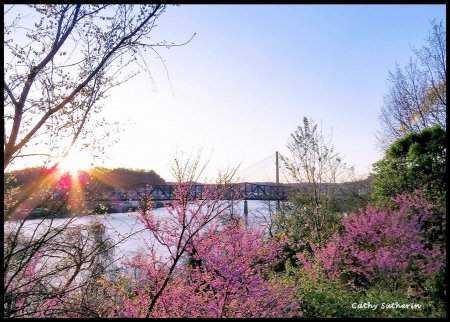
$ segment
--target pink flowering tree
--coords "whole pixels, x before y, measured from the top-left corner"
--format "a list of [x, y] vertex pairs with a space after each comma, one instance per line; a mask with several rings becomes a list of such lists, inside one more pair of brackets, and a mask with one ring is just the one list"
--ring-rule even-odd
[[409, 195], [403, 194], [393, 199], [397, 205], [397, 210], [391, 211], [370, 207], [364, 210], [360, 210], [359, 214], [352, 214], [343, 221], [344, 230], [342, 234], [335, 233], [333, 240], [320, 250], [315, 250], [315, 260], [308, 259], [305, 254], [298, 254], [299, 259], [307, 270], [311, 270], [319, 264], [329, 278], [342, 278], [351, 283], [368, 288], [375, 283], [380, 283], [393, 292], [404, 286], [417, 285], [417, 276], [428, 276], [438, 271], [444, 263], [444, 254], [437, 245], [432, 245], [424, 236], [423, 226], [433, 216], [432, 205], [426, 203], [417, 195]]
[[[297, 314], [297, 302], [292, 296], [295, 288], [285, 286], [269, 278], [271, 266], [279, 262], [283, 244], [269, 237], [265, 228], [245, 228], [242, 221], [232, 221], [222, 227], [217, 222], [211, 225], [194, 239], [187, 251], [192, 257], [177, 268], [168, 281], [148, 317], [288, 317]], [[113, 315], [122, 317], [145, 317], [152, 300], [169, 273], [168, 269], [161, 269], [141, 253], [126, 264], [130, 267], [137, 268], [138, 274], [133, 282], [135, 293], [130, 297], [128, 292], [116, 292], [120, 299]]]
[[202, 198], [190, 198], [199, 162], [199, 156], [184, 163], [176, 159], [172, 170], [178, 181], [172, 206], [166, 207], [167, 215], [158, 218], [151, 212], [141, 212], [139, 217], [154, 242], [147, 245], [146, 249], [124, 263], [134, 273], [129, 275], [132, 292], [115, 285], [108, 285], [113, 291], [116, 302], [110, 316], [129, 317], [214, 317], [281, 316], [290, 308], [287, 288], [271, 283], [268, 277], [270, 265], [279, 260], [282, 245], [268, 239], [264, 230], [248, 230], [239, 223], [239, 219], [228, 221], [222, 225], [226, 212], [238, 199], [239, 191], [235, 191], [230, 183], [234, 170], [219, 174], [218, 179], [214, 184], [205, 185], [202, 194]]
[[186, 278], [188, 288], [178, 296], [184, 305], [184, 316], [213, 317], [286, 317], [291, 316], [295, 313], [296, 303], [291, 297], [294, 288], [286, 288], [274, 282], [269, 279], [270, 268], [279, 262], [282, 254], [283, 243], [268, 237], [267, 228], [256, 228], [246, 229], [241, 221], [230, 221], [221, 229], [216, 225], [210, 226], [208, 230], [196, 239], [193, 246], [194, 253], [191, 268]]

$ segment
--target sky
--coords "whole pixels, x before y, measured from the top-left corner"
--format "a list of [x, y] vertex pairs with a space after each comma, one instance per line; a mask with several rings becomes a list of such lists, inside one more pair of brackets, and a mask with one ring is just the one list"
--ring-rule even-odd
[[387, 73], [394, 70], [397, 62], [402, 68], [413, 55], [411, 48], [423, 46], [431, 28], [430, 20], [434, 18], [438, 21], [446, 19], [446, 5], [170, 5], [159, 19], [152, 38], [156, 42], [185, 43], [195, 34], [194, 38], [184, 46], [157, 49], [164, 61], [165, 67], [155, 53], [147, 52], [146, 61], [151, 71], [154, 82], [144, 73], [111, 91], [102, 114], [107, 120], [124, 122], [119, 142], [107, 150], [108, 158], [102, 165], [112, 168], [120, 167], [153, 170], [170, 182], [172, 178], [169, 166], [177, 151], [189, 154], [201, 149], [204, 161], [211, 159], [204, 174], [209, 178], [215, 177], [219, 169], [241, 165], [239, 169], [245, 169], [276, 153], [289, 156], [286, 142], [306, 116], [322, 126], [322, 132], [327, 135], [331, 133], [335, 150], [362, 175], [370, 173], [372, 164], [384, 156], [375, 147], [375, 134], [379, 126], [378, 115], [388, 90]]

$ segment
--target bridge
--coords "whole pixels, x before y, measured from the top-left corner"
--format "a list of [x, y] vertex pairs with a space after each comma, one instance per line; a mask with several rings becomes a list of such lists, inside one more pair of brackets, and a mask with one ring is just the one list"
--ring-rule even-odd
[[[245, 183], [239, 183], [229, 184], [224, 187], [226, 191], [222, 194], [234, 199], [253, 200], [285, 200], [291, 190], [296, 188], [285, 185], [263, 184], [243, 182]], [[176, 185], [147, 185], [124, 190], [119, 189], [115, 190], [105, 191], [95, 199], [101, 201], [113, 200], [134, 201], [146, 200], [157, 201], [162, 201], [171, 200], [176, 198]], [[206, 194], [206, 190], [214, 190], [214, 185], [204, 184], [192, 184], [186, 197], [190, 200], [199, 199], [203, 199]]]
[[222, 200], [265, 200], [276, 201], [279, 207], [281, 201], [286, 200], [290, 193], [300, 187], [288, 183], [290, 181], [280, 182], [280, 175], [285, 169], [279, 167], [278, 152], [243, 170], [237, 171], [232, 182], [225, 184], [184, 183], [180, 185], [174, 184], [159, 184], [143, 183], [132, 186], [114, 183], [114, 178], [99, 177], [101, 185], [93, 187], [76, 187], [70, 184], [65, 184], [62, 188], [57, 185], [53, 191], [47, 191], [43, 195], [41, 200], [29, 200], [19, 207], [16, 212], [26, 216], [33, 208], [60, 209], [69, 203], [75, 207], [80, 203], [87, 202], [95, 206], [108, 204], [113, 207], [127, 207], [128, 203], [132, 202], [134, 206], [146, 207], [146, 202], [150, 201], [166, 203], [181, 197], [185, 200], [208, 200], [214, 198], [218, 198]]
[[[237, 181], [242, 181], [226, 185], [225, 189], [229, 190], [223, 194], [235, 198], [246, 200], [274, 200], [281, 201], [286, 199], [290, 192], [295, 188], [290, 184], [286, 183], [286, 170], [279, 165], [279, 155], [277, 151], [276, 153], [256, 163], [251, 166], [237, 172], [235, 177]], [[165, 201], [174, 199], [176, 196], [176, 184], [158, 185], [143, 183], [126, 189], [116, 189], [104, 190], [94, 198], [98, 201], [117, 201], [121, 200], [126, 201], [140, 201], [145, 200], [150, 201]], [[211, 189], [215, 185], [194, 183], [190, 186], [187, 198], [191, 200], [198, 199], [203, 199], [205, 195], [205, 189]], [[280, 171], [282, 172], [285, 182], [280, 184]], [[255, 181], [260, 182], [250, 182], [250, 180]]]

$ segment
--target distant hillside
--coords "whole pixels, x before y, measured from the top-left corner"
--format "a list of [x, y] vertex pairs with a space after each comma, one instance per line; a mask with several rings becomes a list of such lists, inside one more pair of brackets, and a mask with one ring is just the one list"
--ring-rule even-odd
[[[82, 171], [81, 175], [89, 178], [90, 183], [101, 183], [105, 186], [109, 186], [117, 188], [121, 188], [125, 189], [139, 184], [146, 183], [154, 185], [161, 185], [166, 184], [165, 180], [153, 170], [132, 169], [124, 168], [107, 169], [105, 168], [95, 168], [88, 171]], [[5, 173], [4, 179], [5, 181], [5, 186], [9, 187], [26, 186], [37, 179], [45, 170], [41, 167], [33, 167], [31, 168], [26, 168]]]
[[4, 175], [5, 187], [15, 187], [24, 185], [28, 185], [37, 179], [43, 171], [43, 167], [33, 167], [29, 168], [26, 168], [5, 173]]
[[[132, 169], [124, 168], [116, 168], [108, 171], [108, 175], [109, 179], [113, 181], [118, 187], [123, 188], [131, 187], [140, 184], [144, 183], [154, 185], [162, 185], [167, 184], [165, 180], [153, 170]], [[108, 181], [104, 183], [108, 186]]]

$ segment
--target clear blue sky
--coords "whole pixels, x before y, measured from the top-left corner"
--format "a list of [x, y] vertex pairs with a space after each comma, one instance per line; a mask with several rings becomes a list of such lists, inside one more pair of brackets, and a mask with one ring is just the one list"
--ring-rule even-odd
[[347, 164], [354, 165], [359, 173], [368, 173], [372, 164], [383, 156], [375, 149], [375, 133], [379, 125], [377, 117], [387, 90], [388, 71], [395, 69], [395, 63], [404, 66], [413, 54], [411, 47], [422, 47], [431, 27], [430, 20], [435, 18], [439, 21], [446, 18], [446, 5], [182, 5], [178, 7], [169, 6], [158, 22], [158, 26], [154, 31], [154, 40], [182, 43], [196, 35], [188, 45], [169, 49], [161, 48], [158, 52], [165, 60], [169, 75], [170, 83], [163, 66], [154, 53], [148, 52], [147, 62], [151, 69], [155, 87], [147, 75], [143, 74], [111, 92], [111, 97], [105, 103], [104, 116], [111, 120], [127, 121], [133, 124], [126, 126], [119, 142], [107, 152], [111, 159], [104, 166], [153, 169], [168, 181], [172, 180], [168, 167], [176, 149], [187, 152], [202, 148], [205, 159], [213, 152], [206, 175], [214, 177], [218, 169], [242, 163], [241, 168], [250, 166], [278, 151], [288, 156], [286, 141], [306, 115], [321, 124], [325, 135], [333, 131], [334, 150], [339, 152]]

